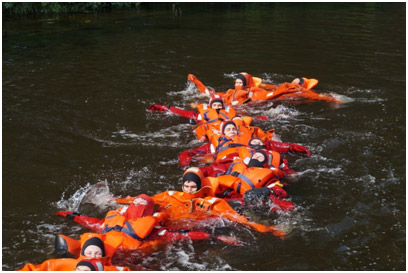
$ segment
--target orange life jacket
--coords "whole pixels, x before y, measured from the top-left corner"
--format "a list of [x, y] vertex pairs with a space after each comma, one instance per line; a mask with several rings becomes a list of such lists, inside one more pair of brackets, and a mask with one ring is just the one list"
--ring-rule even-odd
[[[78, 263], [79, 262], [85, 258], [83, 257], [76, 259], [69, 258], [53, 259], [46, 260], [41, 264], [34, 265], [36, 264], [27, 264], [21, 269], [17, 271], [75, 271], [76, 267]], [[111, 265], [104, 265], [104, 271], [130, 271], [130, 269], [126, 267], [122, 267]]]
[[238, 134], [232, 138], [230, 138], [224, 135], [213, 135], [211, 139], [212, 144], [212, 148], [214, 152], [216, 160], [222, 159], [229, 155], [234, 154], [238, 154], [239, 148], [247, 146], [248, 143], [253, 136], [253, 131], [245, 127], [241, 127]]
[[236, 116], [236, 112], [231, 106], [227, 106], [223, 109], [220, 109], [219, 113], [217, 113], [216, 109], [210, 108], [208, 104], [200, 104], [198, 107], [198, 111], [201, 116], [202, 120], [207, 123], [212, 123], [217, 121], [218, 120], [230, 120]]
[[274, 178], [279, 178], [280, 172], [277, 168], [273, 169], [253, 167], [247, 167], [240, 158], [233, 162], [226, 173], [217, 177], [220, 185], [233, 189], [238, 193], [242, 195], [247, 191], [255, 188], [259, 188], [265, 186], [268, 182]]
[[147, 216], [135, 219], [131, 219], [127, 220], [125, 216], [121, 215], [118, 211], [112, 210], [107, 213], [105, 218], [104, 227], [102, 233], [106, 233], [113, 230], [123, 232], [132, 238], [136, 240], [143, 241], [150, 233], [153, 229], [156, 222], [155, 218], [152, 216]]
[[241, 89], [230, 89], [225, 92], [217, 92], [218, 95], [222, 96], [226, 105], [236, 105], [243, 104], [250, 101], [249, 95], [250, 91], [249, 90]]
[[218, 128], [221, 122], [225, 120], [230, 120], [236, 116], [236, 112], [231, 106], [226, 106], [225, 109], [222, 109], [217, 113], [216, 109], [211, 108], [206, 104], [201, 104], [198, 106], [199, 116], [199, 120], [204, 121], [194, 130], [196, 134], [198, 139], [200, 139], [206, 135], [207, 130], [214, 128]]
[[[277, 170], [280, 166], [281, 157], [279, 153], [274, 151], [266, 151], [267, 153], [267, 165], [276, 168]], [[250, 159], [255, 151], [249, 147], [244, 147], [240, 149], [239, 149], [238, 153], [240, 158], [245, 161], [247, 158]]]
[[[250, 90], [238, 89], [230, 89], [226, 92], [216, 92], [216, 94], [222, 96], [226, 105], [235, 105], [245, 103], [251, 100], [265, 100], [269, 99], [280, 100], [289, 100], [298, 98], [303, 99], [318, 100], [338, 103], [342, 103], [341, 101], [333, 97], [322, 94], [316, 93], [310, 90], [312, 88], [319, 82], [315, 79], [309, 79], [303, 78], [304, 82], [303, 86], [296, 84], [284, 83], [278, 86], [270, 84], [263, 83], [257, 79], [254, 87], [250, 87]], [[188, 80], [195, 84], [201, 93], [210, 94], [206, 86], [192, 74], [188, 74]]]
[[195, 220], [205, 219], [209, 217], [222, 217], [251, 227], [260, 232], [271, 232], [277, 236], [283, 236], [285, 233], [277, 229], [273, 226], [266, 226], [252, 222], [243, 216], [239, 215], [225, 200], [218, 198], [209, 196], [205, 197], [200, 197], [188, 198], [192, 196], [183, 192], [173, 191], [167, 191], [153, 196], [155, 203], [159, 204], [162, 210], [166, 211], [170, 216], [168, 220], [174, 222], [181, 219], [197, 219]]

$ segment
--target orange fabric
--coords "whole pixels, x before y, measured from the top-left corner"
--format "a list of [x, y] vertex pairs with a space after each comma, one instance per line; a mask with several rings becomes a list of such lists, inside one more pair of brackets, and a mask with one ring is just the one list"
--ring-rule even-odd
[[245, 72], [241, 72], [243, 73], [238, 73], [244, 76], [246, 80], [246, 85], [242, 87], [244, 89], [254, 87], [256, 87], [256, 84], [252, 76], [249, 74]]
[[188, 173], [192, 173], [197, 175], [200, 179], [202, 184], [204, 179], [204, 178], [203, 174], [199, 168], [195, 167], [191, 167], [189, 168], [183, 173], [183, 177]]
[[191, 74], [188, 74], [188, 80], [196, 85], [197, 88], [199, 89], [200, 93], [205, 93], [209, 94], [209, 92], [207, 88], [201, 81], [197, 79], [195, 75]]
[[249, 99], [249, 90], [239, 89], [230, 89], [225, 92], [217, 92], [218, 95], [223, 96], [223, 100], [224, 98], [225, 105], [237, 105], [242, 104], [248, 101]]
[[208, 127], [206, 123], [201, 123], [203, 124], [199, 124], [194, 130], [194, 132], [198, 140], [204, 140], [206, 138], [206, 134], [208, 129]]
[[213, 146], [216, 150], [215, 155], [216, 160], [219, 160], [229, 155], [234, 154], [238, 154], [238, 150], [242, 146], [234, 147], [234, 144], [243, 145], [247, 145], [250, 140], [253, 136], [254, 131], [244, 126], [238, 125], [237, 128], [239, 130], [239, 134], [233, 137], [232, 139], [227, 137], [224, 135], [220, 135], [213, 132], [209, 130], [207, 134]]
[[68, 252], [73, 254], [76, 258], [77, 257], [80, 255], [81, 249], [81, 244], [80, 242], [62, 234], [58, 234], [59, 236], [65, 238], [63, 239], [67, 242], [68, 248]]
[[21, 269], [18, 271], [75, 271], [77, 263], [82, 259], [76, 259], [66, 258], [64, 259], [50, 259], [45, 261], [41, 264], [27, 264]]
[[[109, 211], [105, 217], [104, 230], [105, 234], [109, 237], [104, 239], [109, 241], [109, 245], [115, 249], [121, 245], [130, 248], [137, 248], [143, 243], [137, 238], [133, 238], [124, 231], [128, 229], [131, 234], [136, 234], [140, 239], [144, 239], [151, 233], [156, 223], [156, 219], [152, 216], [147, 216], [135, 219], [128, 219], [116, 211]], [[123, 231], [110, 230], [116, 227], [121, 227]], [[113, 232], [113, 237], [111, 232]]]
[[266, 226], [252, 222], [243, 216], [239, 215], [225, 200], [218, 198], [209, 196], [205, 197], [190, 198], [182, 192], [172, 191], [167, 191], [153, 196], [155, 203], [160, 204], [162, 210], [167, 212], [169, 215], [169, 221], [174, 223], [181, 219], [191, 219], [200, 220], [209, 217], [222, 217], [251, 227], [260, 232], [271, 232], [277, 236], [283, 236], [284, 232], [278, 230], [273, 226]]
[[[70, 258], [52, 259], [47, 260], [40, 264], [35, 265], [35, 264], [27, 264], [21, 269], [17, 271], [75, 271], [77, 264], [82, 260], [86, 258], [80, 257], [82, 258], [74, 259]], [[126, 267], [119, 267], [112, 265], [104, 265], [104, 271], [130, 271], [130, 269]], [[101, 263], [104, 264], [104, 262]]]
[[[265, 168], [273, 167], [277, 169], [278, 169], [280, 165], [281, 157], [279, 153], [277, 152], [264, 149], [261, 150], [267, 155], [267, 163], [265, 163]], [[251, 158], [252, 154], [256, 151], [248, 147], [243, 147], [239, 149], [239, 157], [243, 160], [247, 158]], [[283, 172], [282, 175], [283, 177]]]
[[[231, 167], [230, 173], [237, 173], [243, 176], [234, 176], [229, 174], [221, 175], [217, 177], [219, 181], [219, 185], [235, 190], [238, 194], [244, 195], [245, 192], [254, 188], [259, 188], [265, 186], [268, 182], [272, 180], [283, 176], [283, 172], [276, 169], [272, 170], [268, 168], [264, 168], [252, 167], [248, 168], [241, 159], [237, 159], [231, 164], [235, 164]], [[247, 180], [249, 180], [253, 185], [249, 184]], [[245, 179], [241, 177], [245, 177]]]
[[121, 215], [118, 211], [112, 210], [106, 214], [103, 227], [104, 229], [117, 226], [123, 227], [127, 219], [125, 216]]
[[214, 128], [218, 128], [222, 122], [222, 121], [227, 120], [232, 120], [236, 115], [236, 111], [229, 106], [228, 105], [225, 109], [221, 109], [218, 113], [215, 109], [210, 108], [206, 105], [200, 104], [198, 108], [199, 113], [202, 119], [202, 124], [198, 125], [194, 131], [198, 139], [201, 140], [206, 136], [207, 131]]
[[[343, 103], [341, 101], [329, 96], [311, 91], [310, 89], [317, 85], [318, 80], [304, 78], [304, 86], [301, 86], [295, 83], [288, 83], [286, 82], [278, 86], [277, 85], [262, 83], [258, 84], [259, 81], [248, 80], [252, 83], [247, 87], [230, 89], [225, 92], [216, 92], [216, 94], [222, 96], [226, 105], [236, 105], [245, 103], [251, 100], [257, 101], [258, 100], [267, 100], [271, 99], [276, 100], [287, 100], [300, 99], [324, 101], [339, 103]], [[210, 93], [203, 83], [197, 79], [193, 74], [189, 74], [188, 79], [195, 84], [201, 93]]]
[[316, 79], [310, 79], [303, 77], [302, 76], [303, 81], [304, 81], [302, 86], [308, 90], [312, 89], [313, 88], [318, 84], [318, 80]]
[[[164, 243], [160, 240], [151, 240], [147, 239], [142, 241], [134, 239], [125, 233], [120, 231], [113, 230], [104, 234], [88, 233], [82, 234], [80, 239], [81, 245], [87, 240], [95, 236], [99, 236], [104, 243], [105, 247], [106, 257], [100, 259], [104, 261], [104, 264], [110, 264], [110, 260], [118, 249], [132, 250], [139, 249], [145, 251], [149, 251], [156, 248], [160, 245]], [[76, 240], [71, 239], [69, 243]], [[80, 258], [86, 258], [88, 257], [80, 256]], [[151, 226], [151, 222], [147, 224]], [[165, 218], [168, 218], [167, 214]]]
[[219, 120], [229, 120], [233, 119], [236, 115], [236, 111], [230, 107], [226, 107], [225, 109], [220, 109], [219, 113], [217, 113], [216, 109], [202, 106], [204, 105], [199, 105], [198, 107], [198, 111], [202, 118], [202, 122], [208, 123], [211, 126], [213, 126], [212, 122], [213, 123], [214, 123]]

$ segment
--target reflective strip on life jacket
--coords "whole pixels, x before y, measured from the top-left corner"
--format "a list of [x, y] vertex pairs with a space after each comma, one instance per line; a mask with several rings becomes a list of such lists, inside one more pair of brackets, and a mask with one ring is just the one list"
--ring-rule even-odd
[[125, 206], [121, 208], [120, 207], [119, 213], [123, 215], [127, 210], [129, 207], [130, 206]]

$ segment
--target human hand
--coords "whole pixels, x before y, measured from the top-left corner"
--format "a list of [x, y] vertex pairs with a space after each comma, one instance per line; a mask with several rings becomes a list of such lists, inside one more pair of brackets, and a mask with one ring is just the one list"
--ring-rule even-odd
[[293, 143], [291, 145], [290, 143], [289, 151], [293, 152], [302, 153], [306, 154], [309, 158], [311, 155], [311, 154], [309, 150], [306, 147]]

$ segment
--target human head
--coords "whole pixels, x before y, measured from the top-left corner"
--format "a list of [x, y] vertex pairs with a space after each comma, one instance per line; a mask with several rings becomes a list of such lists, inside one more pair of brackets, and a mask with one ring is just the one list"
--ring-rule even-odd
[[230, 120], [229, 120], [221, 123], [221, 133], [226, 136], [232, 138], [236, 135], [238, 134], [237, 128], [235, 122]]
[[237, 75], [235, 79], [235, 87], [245, 87], [247, 85], [247, 81], [245, 77], [242, 73], [241, 73]]
[[304, 82], [303, 78], [299, 77], [301, 78], [295, 78], [292, 82], [292, 83], [296, 83], [302, 86], [303, 86]]
[[253, 149], [256, 150], [260, 149], [264, 149], [265, 147], [264, 142], [259, 138], [255, 138], [257, 137], [253, 138], [248, 142], [248, 146]]
[[153, 199], [149, 196], [145, 194], [140, 194], [135, 198], [124, 214], [124, 216], [130, 219], [135, 219], [146, 216], [150, 216], [153, 215], [154, 209], [154, 203]]
[[252, 76], [249, 74], [245, 72], [241, 72], [236, 76], [235, 85], [236, 88], [244, 88], [255, 87], [256, 85]]
[[183, 175], [183, 183], [182, 187], [183, 191], [189, 193], [193, 193], [200, 190], [201, 188], [201, 184], [204, 177], [200, 169], [195, 167], [191, 167], [186, 170]]
[[103, 242], [100, 238], [96, 237], [89, 238], [91, 239], [86, 240], [82, 247], [81, 251], [81, 255], [84, 256], [91, 258], [96, 258], [105, 257], [105, 247]]
[[268, 159], [267, 154], [265, 151], [261, 150], [255, 150], [250, 159], [249, 164], [248, 162], [248, 167], [257, 167], [261, 168], [264, 167], [265, 163], [267, 163]]
[[104, 271], [104, 267], [101, 261], [97, 259], [84, 259], [77, 263], [76, 270], [74, 271]]
[[219, 95], [212, 95], [209, 102], [210, 107], [216, 110], [223, 109], [224, 107], [224, 103], [223, 98]]

